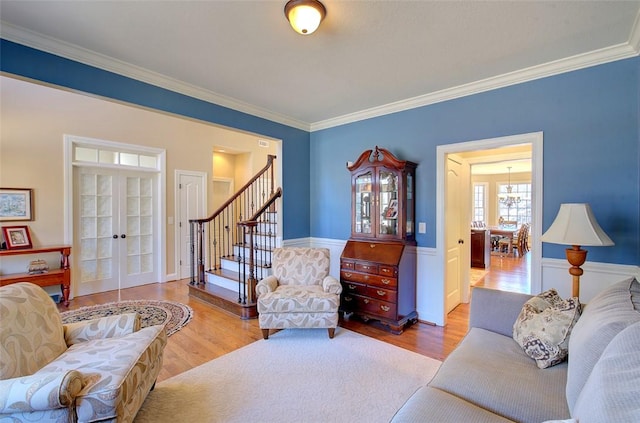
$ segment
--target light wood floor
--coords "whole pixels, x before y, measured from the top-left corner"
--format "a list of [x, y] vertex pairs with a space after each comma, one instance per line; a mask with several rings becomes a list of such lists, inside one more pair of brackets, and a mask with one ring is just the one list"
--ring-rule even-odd
[[[176, 301], [189, 305], [194, 311], [193, 319], [189, 324], [170, 337], [164, 355], [164, 363], [158, 381], [162, 381], [262, 338], [257, 319], [245, 321], [189, 296], [186, 281], [175, 281], [162, 284], [153, 284], [121, 290], [119, 299], [118, 292], [114, 291], [75, 298], [70, 302], [69, 310], [85, 306], [121, 300], [144, 299], [158, 299]], [[421, 322], [410, 327], [401, 335], [394, 335], [371, 324], [366, 324], [354, 319], [340, 322], [340, 326], [362, 334], [442, 361], [457, 345], [468, 330], [469, 304], [461, 304], [449, 313], [446, 327], [440, 327]], [[530, 268], [526, 254], [525, 258], [492, 257], [490, 272], [476, 285], [519, 292], [528, 292]], [[62, 305], [58, 305], [61, 311], [68, 310]]]

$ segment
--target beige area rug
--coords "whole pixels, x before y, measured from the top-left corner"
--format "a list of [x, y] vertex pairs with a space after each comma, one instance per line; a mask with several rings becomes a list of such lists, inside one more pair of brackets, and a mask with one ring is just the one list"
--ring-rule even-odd
[[258, 422], [263, 423], [312, 422], [389, 422], [395, 413], [418, 388], [431, 380], [441, 362], [356, 333], [343, 328], [337, 328], [335, 338], [329, 340], [326, 329], [289, 329], [272, 334], [268, 340], [260, 340], [158, 384], [147, 398], [136, 418], [135, 423], [191, 422]]

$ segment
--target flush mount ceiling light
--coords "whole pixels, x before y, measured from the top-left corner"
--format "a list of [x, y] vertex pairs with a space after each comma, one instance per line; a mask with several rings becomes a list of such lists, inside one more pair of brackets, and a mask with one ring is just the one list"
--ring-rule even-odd
[[291, 0], [286, 3], [284, 10], [285, 15], [295, 31], [303, 35], [308, 35], [314, 32], [318, 27], [326, 14], [326, 10], [324, 6], [320, 1], [314, 0]]

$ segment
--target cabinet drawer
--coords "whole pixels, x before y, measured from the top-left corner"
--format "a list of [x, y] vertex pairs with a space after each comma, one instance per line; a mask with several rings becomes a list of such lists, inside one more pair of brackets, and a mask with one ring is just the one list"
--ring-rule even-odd
[[355, 263], [355, 270], [358, 271], [366, 273], [377, 274], [378, 272], [378, 266], [377, 264], [369, 263]]
[[397, 277], [398, 272], [396, 267], [392, 266], [382, 265], [380, 265], [379, 270], [379, 274], [382, 275], [386, 276]]
[[355, 263], [352, 261], [348, 261], [342, 260], [341, 263], [341, 269], [354, 270], [355, 268]]
[[366, 295], [372, 298], [382, 300], [393, 303], [397, 303], [397, 291], [393, 290], [385, 289], [377, 287], [368, 287], [366, 291]]
[[348, 281], [358, 282], [360, 283], [378, 286], [389, 289], [397, 289], [397, 279], [389, 277], [374, 275], [367, 274], [363, 273], [346, 271], [341, 271], [341, 279], [343, 282]]
[[[362, 305], [361, 296], [356, 295], [349, 293], [342, 292], [340, 303], [340, 309], [347, 311], [355, 311], [359, 309], [359, 303], [361, 307]], [[360, 299], [360, 301], [357, 300]]]
[[382, 301], [365, 297], [361, 299], [364, 306], [363, 310], [369, 313], [377, 315], [383, 317], [392, 319], [396, 319], [397, 309], [396, 304], [384, 301]]
[[342, 283], [343, 289], [343, 293], [349, 293], [356, 294], [367, 295], [367, 286], [362, 284], [357, 283], [350, 281], [343, 281]]
[[367, 280], [367, 284], [374, 285], [380, 287], [384, 287], [382, 288], [397, 290], [397, 278], [382, 276], [375, 276], [371, 275]]

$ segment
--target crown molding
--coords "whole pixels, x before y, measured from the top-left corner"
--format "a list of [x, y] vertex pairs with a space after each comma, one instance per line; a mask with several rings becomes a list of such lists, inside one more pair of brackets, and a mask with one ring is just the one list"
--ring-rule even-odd
[[309, 132], [311, 124], [252, 105], [163, 75], [92, 51], [18, 26], [2, 21], [0, 25], [0, 36], [7, 40], [107, 71], [111, 72], [191, 97], [285, 125]]
[[629, 39], [629, 44], [635, 51], [637, 55], [640, 54], [640, 12], [639, 12], [634, 23]]
[[[434, 104], [454, 99], [530, 81], [632, 57], [638, 55], [638, 48], [633, 48], [630, 42], [628, 42], [581, 54], [489, 78], [415, 97], [318, 122], [312, 123], [311, 128], [312, 132], [398, 112]], [[636, 31], [636, 38], [640, 38], [640, 34]], [[638, 19], [635, 26], [638, 27]]]
[[312, 132], [438, 103], [513, 85], [628, 58], [640, 55], [640, 12], [637, 16], [628, 42], [581, 54], [485, 79], [387, 104], [313, 123], [305, 122], [218, 94], [107, 56], [4, 22], [0, 26], [2, 38], [75, 61], [208, 102], [305, 131]]

